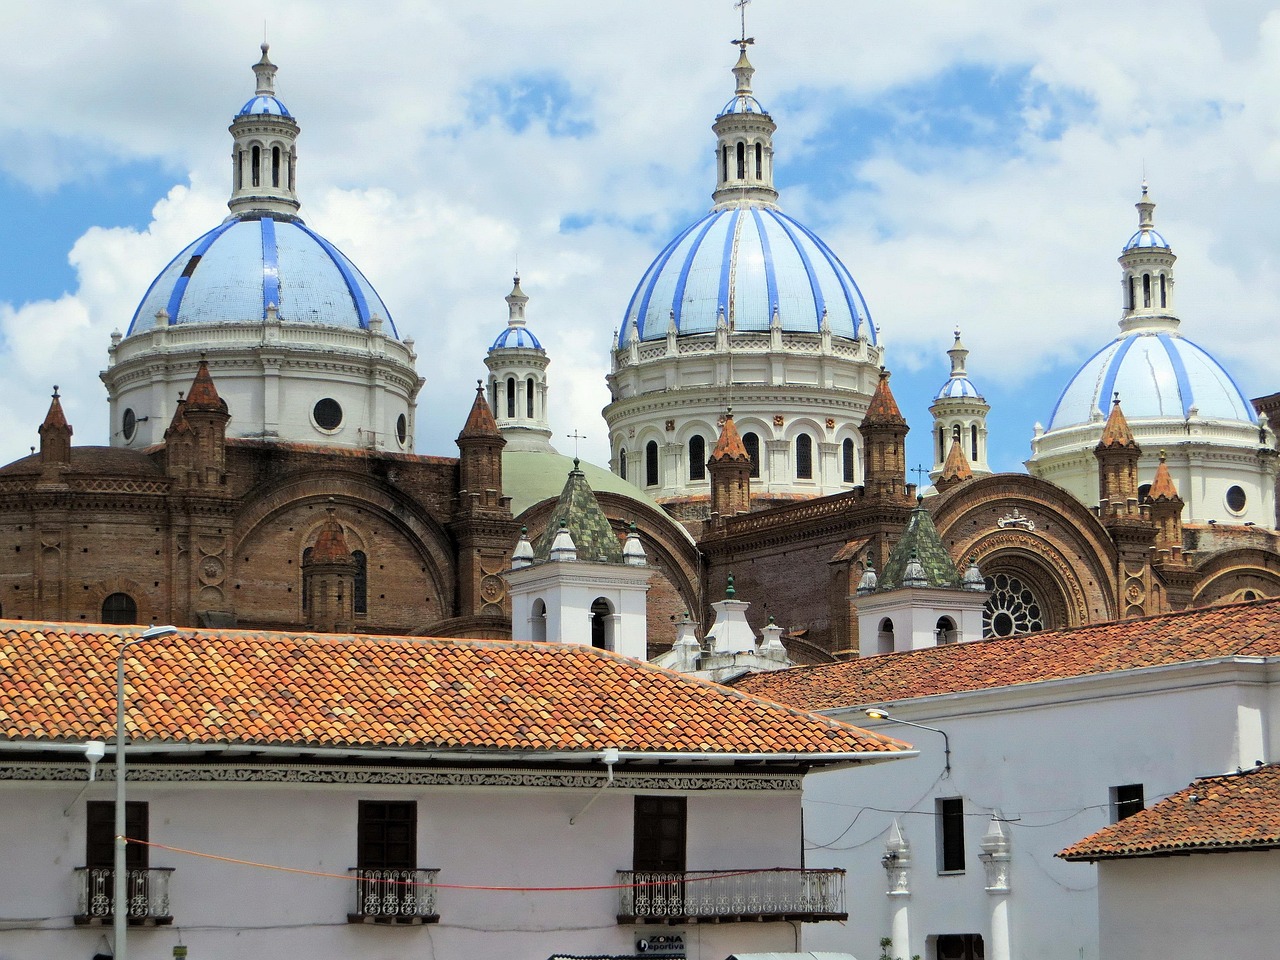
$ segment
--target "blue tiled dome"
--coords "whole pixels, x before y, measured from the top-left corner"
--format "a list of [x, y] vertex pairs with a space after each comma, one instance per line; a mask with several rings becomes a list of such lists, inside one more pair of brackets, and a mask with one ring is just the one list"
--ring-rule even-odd
[[512, 348], [542, 350], [542, 345], [533, 333], [525, 327], [516, 327], [512, 326], [503, 330], [491, 345], [490, 349]]
[[754, 95], [748, 94], [738, 94], [728, 101], [717, 116], [722, 117], [727, 115], [748, 113], [759, 114], [764, 114], [768, 112]]
[[957, 376], [950, 378], [944, 383], [935, 396], [934, 400], [964, 398], [981, 398], [980, 394], [970, 379], [964, 376]]
[[1161, 248], [1168, 249], [1169, 245], [1165, 238], [1153, 228], [1143, 228], [1135, 232], [1124, 246], [1125, 251], [1144, 248]]
[[268, 115], [288, 117], [292, 116], [283, 103], [273, 95], [257, 95], [247, 101], [238, 112], [237, 116], [256, 115]]
[[645, 272], [630, 301], [619, 336], [619, 347], [628, 341], [633, 319], [641, 341], [664, 338], [672, 315], [680, 335], [713, 333], [721, 311], [734, 331], [768, 331], [775, 305], [783, 331], [818, 333], [825, 313], [834, 336], [877, 341], [867, 306], [850, 272], [820, 238], [794, 219], [771, 207], [743, 205], [714, 211], [684, 230], [662, 251]]
[[158, 311], [166, 310], [170, 324], [237, 322], [265, 319], [268, 305], [275, 305], [281, 321], [366, 329], [374, 314], [383, 319], [388, 333], [399, 339], [390, 315], [378, 294], [351, 261], [329, 242], [295, 218], [261, 217], [230, 218], [189, 245], [157, 277], [136, 309], [127, 336], [153, 328]]
[[1052, 429], [1090, 422], [1096, 416], [1104, 418], [1117, 391], [1126, 417], [1131, 421], [1146, 418], [1186, 418], [1194, 405], [1201, 418], [1257, 423], [1256, 413], [1234, 380], [1212, 356], [1191, 341], [1170, 332], [1138, 332], [1117, 338], [1091, 357], [1072, 378], [1057, 402], [1048, 428]]

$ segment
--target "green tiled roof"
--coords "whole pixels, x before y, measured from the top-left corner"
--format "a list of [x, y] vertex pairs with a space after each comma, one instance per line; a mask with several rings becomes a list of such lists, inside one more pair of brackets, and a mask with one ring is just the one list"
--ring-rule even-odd
[[563, 522], [573, 540], [579, 560], [622, 563], [622, 547], [607, 518], [601, 509], [576, 459], [547, 524], [547, 528], [534, 547], [535, 559], [549, 560], [552, 543]]
[[919, 503], [910, 515], [902, 537], [894, 547], [879, 578], [879, 590], [897, 589], [901, 587], [905, 569], [913, 554], [923, 568], [929, 586], [953, 588], [961, 586], [961, 577], [944, 545], [928, 511]]

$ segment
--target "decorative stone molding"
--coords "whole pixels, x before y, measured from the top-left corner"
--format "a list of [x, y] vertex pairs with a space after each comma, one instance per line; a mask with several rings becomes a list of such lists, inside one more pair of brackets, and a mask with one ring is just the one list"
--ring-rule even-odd
[[987, 831], [979, 843], [983, 852], [979, 855], [986, 872], [986, 891], [991, 894], [1008, 894], [1011, 889], [1010, 869], [1011, 865], [1011, 844], [1000, 813], [997, 809], [993, 814]]

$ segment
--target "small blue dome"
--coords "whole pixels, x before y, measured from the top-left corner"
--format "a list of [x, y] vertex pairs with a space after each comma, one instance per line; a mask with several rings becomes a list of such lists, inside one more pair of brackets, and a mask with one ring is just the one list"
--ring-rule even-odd
[[1067, 385], [1056, 404], [1049, 425], [1049, 430], [1085, 423], [1108, 414], [1114, 394], [1118, 391], [1124, 415], [1131, 421], [1147, 418], [1185, 419], [1194, 405], [1202, 418], [1257, 423], [1257, 415], [1242, 391], [1222, 366], [1201, 347], [1172, 332], [1136, 332], [1113, 340], [1084, 364]]
[[510, 326], [502, 331], [491, 345], [490, 350], [506, 348], [543, 350], [542, 346], [534, 334], [525, 327]]
[[154, 327], [158, 311], [166, 310], [171, 324], [263, 321], [268, 305], [275, 305], [281, 321], [367, 329], [372, 315], [381, 316], [390, 335], [399, 338], [384, 302], [356, 267], [329, 242], [296, 219], [278, 219], [265, 215], [260, 218], [232, 217], [190, 244], [162, 271], [145, 294], [129, 326], [127, 337]]
[[730, 99], [716, 116], [721, 117], [728, 115], [749, 113], [754, 114], [766, 114], [767, 110], [762, 105], [756, 97], [750, 94], [739, 94]]
[[1152, 228], [1144, 228], [1135, 232], [1124, 246], [1124, 251], [1143, 248], [1160, 248], [1169, 249], [1169, 244], [1161, 234]]
[[825, 314], [833, 336], [877, 342], [867, 305], [850, 272], [825, 243], [801, 223], [773, 208], [746, 205], [713, 211], [674, 238], [646, 270], [627, 307], [617, 345], [626, 345], [634, 319], [640, 340], [663, 339], [673, 316], [680, 335], [714, 333], [720, 314], [734, 331], [768, 331], [776, 307], [783, 331], [818, 333]]
[[942, 386], [935, 396], [935, 400], [963, 398], [969, 398], [982, 399], [980, 394], [973, 383], [966, 377], [959, 376], [949, 378]]
[[293, 117], [283, 103], [273, 95], [257, 95], [247, 101], [238, 112], [237, 116], [256, 115], [268, 115], [288, 117]]

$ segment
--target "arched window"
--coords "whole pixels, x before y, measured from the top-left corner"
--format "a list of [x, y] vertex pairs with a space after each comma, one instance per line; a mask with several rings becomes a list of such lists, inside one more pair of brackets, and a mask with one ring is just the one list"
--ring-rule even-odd
[[280, 187], [280, 168], [281, 152], [278, 146], [272, 147], [272, 187]]
[[852, 438], [846, 438], [842, 444], [842, 474], [843, 482], [848, 483], [855, 483], [855, 447]]
[[739, 142], [736, 147], [737, 171], [737, 178], [740, 180], [746, 178], [745, 143]]
[[591, 643], [593, 647], [607, 650], [612, 649], [614, 645], [612, 615], [612, 607], [606, 599], [601, 597], [594, 600], [590, 608], [591, 618]]
[[1163, 274], [1160, 275], [1160, 305], [1162, 308], [1167, 306], [1167, 295], [1166, 276]]
[[251, 180], [252, 186], [256, 187], [260, 185], [261, 148], [255, 144], [251, 151]]
[[751, 461], [750, 477], [754, 479], [760, 477], [760, 461], [759, 436], [752, 432], [747, 432], [742, 438], [744, 447]]
[[935, 637], [937, 645], [943, 645], [956, 642], [959, 638], [954, 621], [950, 617], [939, 617], [935, 627]]
[[352, 552], [353, 558], [356, 562], [356, 568], [353, 593], [353, 609], [355, 614], [367, 614], [368, 610], [367, 599], [367, 555], [362, 551], [357, 550]]
[[289, 159], [287, 169], [287, 180], [288, 189], [294, 190], [294, 182], [296, 155], [295, 151], [291, 149], [289, 155]]
[[101, 622], [108, 624], [137, 624], [137, 605], [133, 598], [124, 592], [116, 592], [106, 597], [102, 603]]
[[945, 463], [947, 453], [945, 439], [946, 441], [945, 427], [939, 426], [938, 431], [938, 449], [937, 460], [939, 464]]
[[[302, 579], [302, 584], [300, 594], [302, 607], [304, 615], [307, 613], [309, 597], [307, 579], [304, 572]], [[306, 547], [302, 552], [301, 566], [300, 569], [304, 571], [306, 566], [309, 561], [312, 554], [312, 547]]]
[[530, 419], [534, 418], [534, 396], [535, 392], [534, 381], [531, 376], [526, 382], [526, 417]]
[[547, 615], [545, 602], [541, 599], [536, 599], [533, 604], [531, 616], [531, 639], [536, 642], [544, 642], [547, 638]]
[[506, 416], [511, 419], [515, 418], [516, 414], [515, 409], [515, 378], [510, 376], [507, 380], [507, 411]]
[[877, 639], [877, 654], [883, 654], [894, 652], [894, 625], [891, 619], [885, 617], [879, 624]]
[[235, 164], [236, 168], [236, 190], [242, 189], [243, 185], [243, 169], [245, 157], [243, 150], [237, 151]]
[[953, 443], [957, 443], [961, 442], [961, 428], [959, 424], [954, 424], [952, 430], [952, 437]]
[[688, 476], [691, 481], [705, 479], [706, 471], [706, 460], [705, 439], [698, 434], [689, 439], [688, 446]]
[[763, 180], [762, 167], [762, 145], [758, 143], [755, 146], [755, 174], [757, 180]]
[[970, 426], [970, 433], [972, 456], [971, 458], [974, 463], [978, 462], [978, 426], [975, 424]]
[[657, 486], [659, 481], [658, 444], [651, 440], [645, 445], [645, 481], [647, 486]]
[[1151, 307], [1152, 301], [1151, 279], [1150, 274], [1143, 274], [1143, 281], [1144, 307]]
[[625, 447], [619, 450], [617, 462], [618, 474], [621, 479], [627, 479], [627, 452]]
[[806, 434], [799, 434], [796, 438], [795, 445], [796, 467], [796, 476], [800, 479], [812, 479], [813, 475], [812, 450], [812, 439]]
[[1128, 286], [1127, 307], [1130, 311], [1136, 308], [1136, 278], [1130, 276], [1128, 280]]
[[728, 181], [729, 161], [729, 149], [727, 145], [725, 145], [722, 150], [722, 181]]

